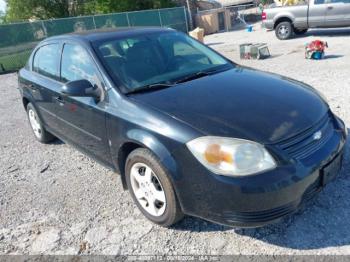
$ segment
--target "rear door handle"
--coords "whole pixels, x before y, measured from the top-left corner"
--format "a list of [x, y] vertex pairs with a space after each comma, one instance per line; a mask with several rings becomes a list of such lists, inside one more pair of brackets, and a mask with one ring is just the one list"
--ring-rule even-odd
[[333, 9], [333, 6], [329, 6], [327, 7], [329, 10]]
[[65, 103], [65, 102], [60, 96], [54, 98], [62, 107]]

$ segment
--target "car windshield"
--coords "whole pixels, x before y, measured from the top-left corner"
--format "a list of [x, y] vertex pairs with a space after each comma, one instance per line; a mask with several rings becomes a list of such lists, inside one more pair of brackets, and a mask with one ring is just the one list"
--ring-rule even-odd
[[231, 68], [233, 65], [210, 49], [194, 40], [185, 34], [174, 31], [165, 32], [114, 39], [94, 44], [94, 49], [113, 78], [119, 81], [125, 93], [131, 93], [136, 91], [150, 89], [153, 87], [169, 87], [176, 83], [188, 81], [210, 74]]

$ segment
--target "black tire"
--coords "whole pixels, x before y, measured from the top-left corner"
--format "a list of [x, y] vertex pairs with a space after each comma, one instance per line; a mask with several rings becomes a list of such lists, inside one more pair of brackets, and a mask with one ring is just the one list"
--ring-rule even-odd
[[297, 35], [301, 35], [305, 34], [308, 30], [309, 29], [300, 29], [294, 28], [294, 34]]
[[[172, 225], [181, 220], [184, 216], [177, 198], [169, 176], [158, 159], [153, 153], [148, 150], [143, 148], [139, 148], [130, 153], [126, 161], [125, 172], [127, 185], [131, 195], [134, 201], [142, 213], [146, 217], [151, 221], [161, 226], [168, 227]], [[164, 212], [161, 216], [154, 216], [144, 209], [137, 199], [134, 192], [131, 182], [131, 169], [134, 165], [139, 163], [143, 163], [152, 169], [152, 174], [156, 174], [157, 177], [165, 194], [166, 204]]]
[[[52, 135], [52, 134], [45, 130], [44, 126], [43, 126], [41, 121], [35, 108], [31, 103], [28, 103], [27, 108], [26, 108], [28, 120], [35, 137], [39, 142], [46, 144], [56, 139], [56, 137]], [[34, 116], [37, 121], [38, 126], [40, 129], [39, 131], [35, 131], [33, 126], [31, 122], [30, 115], [33, 111]]]
[[281, 22], [276, 26], [275, 31], [276, 37], [280, 40], [285, 40], [290, 39], [293, 35], [293, 27], [291, 23], [287, 21], [283, 22]]

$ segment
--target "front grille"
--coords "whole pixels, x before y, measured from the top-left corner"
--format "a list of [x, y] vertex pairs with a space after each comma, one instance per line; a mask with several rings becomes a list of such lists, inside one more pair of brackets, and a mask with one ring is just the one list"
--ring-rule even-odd
[[[330, 115], [326, 113], [326, 116], [322, 118], [320, 122], [313, 127], [305, 131], [300, 134], [282, 142], [278, 144], [279, 148], [286, 152], [289, 156], [295, 159], [301, 160], [306, 158], [311, 155], [318, 150], [325, 144], [329, 141], [334, 131], [333, 122]], [[321, 139], [314, 139], [314, 134], [319, 131], [321, 131], [322, 135]]]

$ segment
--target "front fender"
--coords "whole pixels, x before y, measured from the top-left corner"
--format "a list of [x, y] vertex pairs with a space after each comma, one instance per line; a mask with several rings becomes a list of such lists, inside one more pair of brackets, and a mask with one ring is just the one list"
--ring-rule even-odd
[[[177, 179], [179, 179], [176, 162], [171, 153], [165, 145], [166, 141], [161, 141], [150, 132], [149, 131], [135, 128], [128, 130], [123, 138], [117, 138], [112, 140], [111, 147], [111, 151], [112, 159], [117, 171], [120, 173], [124, 190], [127, 189], [127, 186], [125, 178], [125, 162], [128, 155], [135, 149], [140, 147], [145, 148], [151, 151], [159, 160], [167, 171], [170, 176], [172, 182]], [[167, 144], [171, 143], [169, 140]]]
[[162, 163], [165, 168], [170, 172], [172, 177], [177, 180], [177, 170], [176, 163], [170, 151], [166, 148], [162, 142], [150, 133], [144, 130], [136, 129], [132, 129], [127, 132], [127, 137], [129, 141], [133, 141], [139, 144], [148, 149], [155, 154]]

